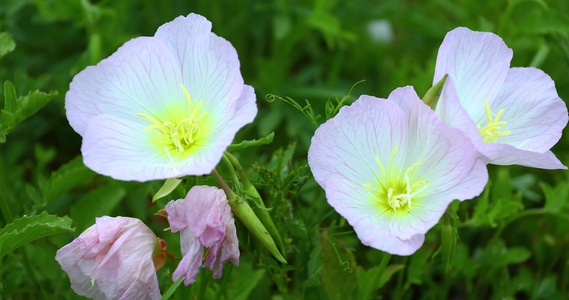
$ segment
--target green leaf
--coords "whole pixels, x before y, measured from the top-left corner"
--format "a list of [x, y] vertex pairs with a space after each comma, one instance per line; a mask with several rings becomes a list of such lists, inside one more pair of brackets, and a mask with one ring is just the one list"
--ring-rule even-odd
[[96, 222], [94, 218], [110, 214], [120, 201], [126, 194], [126, 190], [120, 186], [104, 186], [90, 192], [81, 198], [70, 210], [70, 216], [75, 222], [76, 230], [83, 231]]
[[230, 145], [227, 149], [227, 151], [233, 151], [243, 149], [245, 148], [259, 146], [264, 145], [272, 143], [272, 142], [274, 138], [274, 132], [271, 132], [270, 134], [265, 137], [259, 139], [253, 140], [246, 140], [239, 143]]
[[14, 85], [9, 81], [5, 81], [4, 86], [4, 102], [5, 100], [4, 108], [3, 110], [10, 113], [15, 113], [17, 108], [17, 104], [16, 99], [17, 101], [16, 91]]
[[569, 18], [565, 15], [557, 11], [553, 10], [544, 11], [544, 12], [538, 16], [534, 15], [529, 16], [520, 20], [517, 25], [517, 29], [524, 33], [528, 34], [538, 34], [569, 33]]
[[544, 209], [545, 209], [551, 212], [559, 212], [563, 207], [567, 205], [567, 201], [569, 198], [569, 185], [565, 184], [560, 184], [553, 188], [547, 184], [543, 182], [539, 184], [544, 193], [545, 197], [545, 204]]
[[[471, 219], [464, 223], [465, 225], [472, 226], [478, 226], [489, 225], [493, 227], [497, 226], [498, 221], [508, 218], [517, 214], [524, 207], [522, 201], [522, 194], [519, 192], [515, 194], [512, 194], [511, 185], [507, 176], [508, 172], [505, 168], [498, 173], [498, 179], [495, 185], [489, 181], [482, 195], [478, 200], [474, 208], [474, 213]], [[492, 191], [492, 199], [490, 199], [490, 191]]]
[[423, 278], [425, 273], [431, 268], [433, 263], [431, 257], [435, 249], [424, 244], [415, 254], [410, 257], [410, 261], [407, 267], [407, 276], [405, 285], [404, 289], [408, 289], [413, 283], [419, 285], [423, 283]]
[[41, 189], [44, 197], [44, 201], [48, 204], [60, 196], [66, 193], [76, 186], [81, 183], [88, 182], [92, 179], [95, 173], [86, 167], [83, 163], [81, 156], [77, 156], [72, 160], [58, 169], [58, 170], [52, 173], [48, 182]]
[[399, 271], [404, 269], [406, 265], [401, 264], [397, 264], [395, 265], [391, 265], [387, 267], [381, 276], [380, 280], [378, 284], [378, 289], [384, 286], [390, 280], [393, 275]]
[[14, 50], [15, 48], [15, 43], [11, 34], [7, 32], [1, 32], [0, 35], [0, 58], [1, 58], [8, 53]]
[[26, 96], [18, 98], [18, 108], [15, 113], [16, 119], [16, 123], [19, 123], [34, 114], [56, 96], [58, 95], [58, 91], [51, 91], [48, 93], [41, 92], [36, 90], [37, 91], [31, 92]]
[[34, 216], [26, 216], [15, 220], [0, 231], [0, 258], [17, 248], [25, 244], [46, 236], [67, 232], [72, 232], [76, 229], [70, 227], [72, 220], [67, 217], [60, 217], [49, 215], [44, 211], [42, 214]]
[[229, 282], [227, 286], [227, 299], [243, 300], [248, 299], [251, 292], [257, 285], [263, 277], [265, 273], [265, 270], [252, 270], [251, 267], [254, 264], [248, 263], [250, 264], [241, 264], [239, 268], [233, 268]]
[[4, 129], [5, 132], [8, 133], [10, 132], [12, 128], [16, 125], [16, 121], [15, 114], [4, 110], [1, 111], [2, 115], [2, 119], [3, 123], [2, 125], [7, 129]]
[[182, 180], [175, 178], [170, 178], [165, 181], [163, 185], [153, 197], [153, 198], [152, 202], [156, 202], [155, 201], [168, 195], [182, 182]]
[[552, 297], [555, 293], [556, 289], [557, 275], [550, 275], [546, 277], [540, 282], [535, 290], [534, 295], [533, 293], [532, 298], [537, 299], [551, 299]]
[[307, 271], [308, 273], [307, 280], [303, 283], [304, 287], [317, 286], [321, 285], [320, 279], [322, 267], [320, 259], [320, 256], [322, 249], [320, 244], [316, 244], [312, 250], [310, 254], [309, 259], [307, 266]]
[[384, 252], [384, 257], [381, 264], [366, 271], [361, 267], [359, 265], [356, 271], [357, 280], [356, 299], [372, 299], [373, 294], [387, 283], [396, 272], [405, 268], [405, 265], [401, 264], [386, 266], [392, 256], [389, 254]]
[[510, 198], [512, 194], [512, 189], [511, 178], [509, 172], [509, 168], [503, 167], [499, 167], [497, 177], [493, 186], [491, 196], [492, 201], [499, 201]]
[[506, 260], [506, 264], [517, 264], [521, 263], [525, 261], [531, 257], [531, 252], [527, 249], [523, 247], [512, 247], [507, 250], [505, 258]]

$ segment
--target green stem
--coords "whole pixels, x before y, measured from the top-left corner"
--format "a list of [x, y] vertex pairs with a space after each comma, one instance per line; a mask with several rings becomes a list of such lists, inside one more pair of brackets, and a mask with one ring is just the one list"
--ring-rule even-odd
[[196, 299], [205, 299], [205, 295], [207, 290], [207, 287], [210, 281], [209, 274], [203, 271], [201, 272], [200, 273], [200, 287], [198, 293], [198, 298]]
[[173, 294], [180, 285], [184, 279], [184, 275], [182, 275], [178, 280], [169, 287], [167, 291], [163, 294], [162, 299], [163, 300], [168, 300]]
[[231, 162], [229, 158], [225, 155], [223, 155], [222, 158], [222, 160], [225, 164], [230, 174], [231, 179], [234, 181], [234, 182], [236, 186], [239, 182], [239, 180], [236, 173], [232, 163]]
[[376, 282], [378, 282], [381, 280], [381, 276], [382, 276], [391, 258], [391, 254], [384, 252], [384, 254], [380, 263], [378, 274], [376, 278], [375, 279]]

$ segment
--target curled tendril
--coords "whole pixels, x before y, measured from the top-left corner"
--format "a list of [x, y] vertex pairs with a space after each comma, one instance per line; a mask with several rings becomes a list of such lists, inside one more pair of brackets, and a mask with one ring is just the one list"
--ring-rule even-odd
[[280, 97], [276, 95], [272, 94], [267, 94], [265, 98], [266, 100], [266, 101], [270, 102], [270, 103], [275, 101], [278, 97], [279, 98], [284, 101], [285, 100]]
[[347, 261], [341, 261], [341, 258], [340, 261], [340, 266], [342, 266], [346, 265], [343, 270], [344, 272], [353, 273], [353, 268], [350, 267], [350, 263]]
[[339, 261], [339, 265], [340, 267], [344, 267], [343, 270], [344, 272], [353, 273], [353, 269], [348, 261], [343, 261], [336, 247], [336, 243], [329, 239], [327, 235], [325, 236], [324, 236], [328, 242], [332, 245], [332, 249], [333, 249]]

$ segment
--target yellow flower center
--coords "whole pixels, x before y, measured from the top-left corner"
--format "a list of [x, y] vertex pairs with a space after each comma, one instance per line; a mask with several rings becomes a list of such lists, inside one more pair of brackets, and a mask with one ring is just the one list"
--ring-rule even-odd
[[378, 200], [377, 206], [383, 210], [393, 210], [393, 213], [402, 212], [407, 212], [411, 209], [413, 204], [417, 199], [418, 195], [429, 187], [424, 184], [430, 181], [426, 180], [416, 180], [415, 169], [421, 165], [420, 161], [407, 168], [405, 172], [400, 172], [397, 167], [392, 164], [398, 148], [397, 145], [392, 153], [388, 169], [384, 166], [377, 155], [375, 158], [383, 177], [376, 177], [377, 182], [376, 187], [372, 189], [371, 183], [363, 186], [374, 194], [374, 198]]
[[487, 115], [488, 123], [483, 129], [480, 125], [477, 125], [478, 128], [485, 144], [487, 144], [494, 141], [497, 137], [504, 136], [511, 134], [511, 131], [500, 131], [501, 127], [508, 123], [505, 121], [499, 121], [500, 117], [505, 112], [505, 108], [500, 109], [493, 119], [492, 114], [490, 107], [486, 97], [485, 99], [486, 115]]
[[189, 107], [189, 116], [178, 121], [169, 120], [163, 121], [156, 117], [152, 117], [143, 113], [137, 113], [137, 115], [149, 120], [152, 124], [148, 126], [144, 129], [145, 131], [154, 130], [158, 141], [165, 150], [169, 157], [170, 155], [170, 151], [175, 151], [176, 154], [181, 155], [200, 139], [201, 130], [200, 129], [200, 125], [208, 112], [198, 113], [203, 103], [203, 99], [195, 107], [193, 104], [190, 96], [184, 85], [180, 85], [183, 91]]

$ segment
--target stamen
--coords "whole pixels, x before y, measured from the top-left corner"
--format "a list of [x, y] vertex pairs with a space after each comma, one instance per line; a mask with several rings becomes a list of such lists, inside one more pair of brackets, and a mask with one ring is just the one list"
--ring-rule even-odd
[[[377, 177], [377, 182], [379, 185], [379, 190], [372, 189], [369, 183], [363, 185], [367, 191], [379, 196], [381, 201], [387, 200], [387, 204], [396, 214], [398, 209], [405, 206], [409, 209], [411, 209], [414, 198], [428, 187], [425, 183], [429, 182], [429, 180], [421, 180], [413, 183], [411, 178], [419, 166], [421, 166], [421, 162], [415, 163], [408, 167], [406, 171], [402, 174], [394, 165], [394, 158], [398, 149], [398, 145], [393, 151], [390, 160], [389, 169], [386, 169], [376, 154], [375, 158], [383, 176], [382, 178]], [[424, 185], [419, 190], [418, 187], [422, 185]]]
[[158, 118], [152, 117], [143, 113], [137, 113], [136, 115], [144, 118], [150, 121], [152, 124], [143, 129], [146, 131], [151, 130], [156, 130], [157, 138], [158, 141], [163, 144], [170, 161], [173, 161], [169, 149], [175, 149], [178, 155], [182, 153], [198, 140], [200, 137], [201, 131], [200, 124], [202, 120], [207, 114], [207, 112], [200, 113], [199, 111], [203, 104], [203, 100], [194, 106], [190, 96], [184, 85], [180, 85], [189, 107], [189, 116], [179, 121], [175, 121], [169, 120], [163, 121]]
[[504, 121], [498, 121], [504, 112], [505, 108], [500, 109], [493, 119], [492, 114], [487, 98], [485, 98], [485, 110], [488, 121], [488, 123], [483, 129], [479, 124], [477, 126], [483, 139], [484, 143], [488, 144], [497, 138], [501, 136], [505, 136], [511, 134], [511, 131], [505, 131], [499, 132], [501, 126], [508, 124]]
[[396, 145], [394, 149], [393, 149], [390, 161], [390, 166], [389, 164], [390, 169], [391, 169], [395, 155], [399, 147], [399, 145], [397, 145], [397, 147]]

